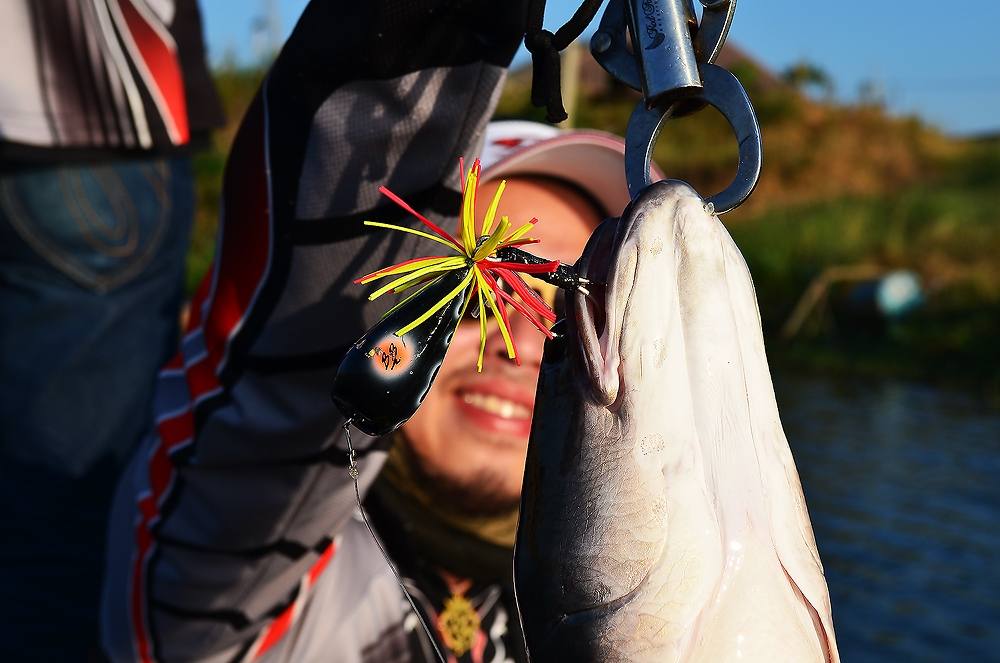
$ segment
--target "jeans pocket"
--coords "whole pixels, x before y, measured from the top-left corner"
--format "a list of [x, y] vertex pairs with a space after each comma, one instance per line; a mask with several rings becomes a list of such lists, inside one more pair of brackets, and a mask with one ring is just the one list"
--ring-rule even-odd
[[154, 259], [166, 233], [171, 214], [171, 171], [167, 162], [159, 160], [113, 162], [109, 164], [45, 168], [0, 177], [0, 214], [40, 259], [83, 287], [100, 292], [106, 292], [126, 283], [142, 272]]

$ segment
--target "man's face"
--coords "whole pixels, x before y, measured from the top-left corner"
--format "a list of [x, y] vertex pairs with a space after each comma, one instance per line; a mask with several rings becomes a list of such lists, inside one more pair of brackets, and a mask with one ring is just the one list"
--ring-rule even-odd
[[[402, 428], [423, 474], [444, 492], [458, 499], [466, 510], [484, 512], [504, 510], [518, 504], [536, 386], [545, 337], [519, 314], [510, 313], [511, 330], [522, 363], [519, 368], [508, 357], [497, 325], [491, 317], [482, 372], [476, 370], [480, 339], [480, 324], [476, 320], [461, 322], [433, 387], [414, 416]], [[595, 209], [575, 190], [547, 179], [509, 178], [497, 215], [508, 215], [514, 228], [537, 216], [539, 221], [530, 235], [541, 242], [525, 248], [543, 257], [575, 263], [593, 229], [601, 221]], [[476, 225], [483, 217], [497, 187], [496, 181], [482, 184], [477, 195]]]

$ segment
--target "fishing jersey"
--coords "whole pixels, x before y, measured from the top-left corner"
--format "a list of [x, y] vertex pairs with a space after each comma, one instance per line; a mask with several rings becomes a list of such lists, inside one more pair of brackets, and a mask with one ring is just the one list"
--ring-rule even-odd
[[167, 151], [187, 144], [193, 135], [222, 124], [221, 108], [206, 65], [201, 20], [196, 0], [5, 0], [0, 3], [0, 23], [4, 28], [4, 38], [0, 42], [0, 156], [6, 159], [63, 160], [76, 154], [91, 157], [101, 153], [137, 150]]
[[[437, 224], [454, 228], [461, 198], [457, 159], [475, 157], [510, 61], [523, 35], [524, 11], [520, 4], [449, 0], [311, 1], [242, 120], [224, 174], [219, 241], [213, 267], [197, 291], [179, 350], [158, 375], [154, 424], [119, 481], [111, 515], [102, 608], [102, 642], [114, 661], [430, 661], [428, 643], [366, 527], [357, 518], [355, 488], [349, 476], [343, 419], [329, 397], [334, 375], [346, 348], [383, 314], [389, 304], [369, 301], [353, 279], [384, 265], [427, 253], [423, 239], [407, 234], [372, 231], [362, 223], [370, 218], [416, 227], [418, 223], [377, 192], [384, 184]], [[443, 591], [400, 558], [400, 566], [432, 621], [441, 616], [440, 595], [460, 593], [480, 618], [464, 661], [500, 662], [523, 659], [510, 646], [514, 621], [508, 587], [462, 583]], [[354, 433], [360, 468], [359, 485], [363, 496], [384, 463], [386, 442]]]

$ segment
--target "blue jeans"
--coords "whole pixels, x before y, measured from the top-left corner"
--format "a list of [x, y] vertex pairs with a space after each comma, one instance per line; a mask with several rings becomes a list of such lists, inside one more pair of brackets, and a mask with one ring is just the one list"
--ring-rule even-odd
[[150, 422], [155, 373], [176, 348], [184, 264], [193, 214], [194, 194], [188, 158], [116, 161], [80, 166], [45, 167], [0, 173], [0, 660], [84, 660], [96, 648], [100, 579], [102, 573], [106, 514], [119, 470]]

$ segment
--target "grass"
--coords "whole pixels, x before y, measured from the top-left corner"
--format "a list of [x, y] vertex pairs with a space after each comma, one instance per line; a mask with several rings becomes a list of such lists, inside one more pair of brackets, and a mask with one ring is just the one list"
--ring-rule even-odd
[[[1000, 140], [966, 142], [950, 139], [914, 118], [892, 118], [876, 105], [845, 106], [812, 100], [788, 87], [767, 86], [752, 65], [733, 67], [754, 101], [764, 136], [765, 159], [762, 179], [749, 203], [724, 218], [752, 269], [772, 359], [812, 370], [975, 382], [1000, 396], [1000, 265]], [[776, 333], [809, 283], [827, 267], [860, 263], [919, 273], [926, 289], [926, 305], [912, 317], [890, 324], [875, 335], [838, 328], [831, 316], [815, 318], [795, 343], [778, 343]], [[239, 121], [262, 79], [262, 71], [229, 68], [216, 72], [216, 79], [230, 122], [215, 137], [211, 149], [194, 157], [199, 206], [187, 271], [187, 290], [191, 294], [212, 261], [225, 157]], [[653, 154], [668, 176], [684, 179], [706, 193], [726, 186], [736, 169], [736, 146], [726, 122], [710, 111], [668, 122]], [[622, 134], [637, 96], [613, 84], [589, 90], [579, 104], [578, 124]], [[545, 114], [527, 103], [529, 80], [514, 74], [498, 106], [498, 116], [540, 119]]]
[[192, 295], [204, 275], [210, 267], [214, 254], [222, 187], [222, 179], [227, 155], [240, 121], [262, 80], [265, 71], [258, 69], [242, 69], [231, 66], [214, 71], [215, 85], [220, 93], [227, 119], [227, 125], [214, 133], [209, 148], [196, 154], [193, 160], [197, 199], [195, 221], [185, 274], [185, 286], [188, 296]]
[[829, 266], [860, 263], [875, 264], [890, 269], [910, 269], [920, 274], [935, 297], [967, 304], [1000, 300], [1000, 174], [998, 169], [997, 183], [991, 188], [974, 189], [967, 186], [941, 183], [911, 187], [891, 197], [846, 198], [772, 210], [747, 218], [725, 219], [758, 280], [765, 287], [766, 309], [778, 312], [777, 301], [792, 298], [823, 270]]
[[221, 150], [213, 149], [197, 153], [192, 161], [197, 187], [197, 206], [191, 243], [187, 257], [185, 276], [185, 291], [189, 297], [194, 293], [203, 275], [208, 271], [214, 256], [221, 190], [222, 177], [225, 164], [225, 155]]
[[1000, 395], [1000, 351], [995, 341], [1000, 330], [1000, 144], [967, 144], [959, 155], [940, 165], [939, 174], [933, 181], [905, 188], [894, 194], [866, 197], [850, 197], [783, 208], [726, 220], [754, 275], [766, 335], [772, 340], [808, 284], [828, 266], [868, 264], [890, 269], [909, 269], [919, 274], [926, 289], [926, 305], [913, 316], [888, 325], [882, 334], [872, 336], [834, 328], [830, 319], [815, 321], [805, 338], [789, 345], [770, 342], [772, 353], [781, 359], [827, 371], [839, 369], [939, 380], [969, 380], [987, 385], [989, 391]]

